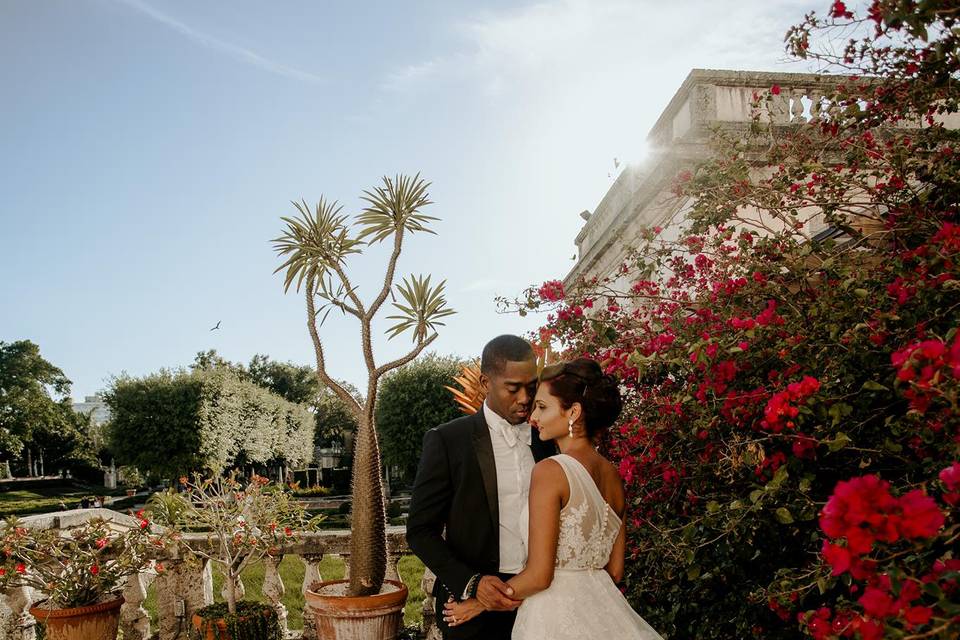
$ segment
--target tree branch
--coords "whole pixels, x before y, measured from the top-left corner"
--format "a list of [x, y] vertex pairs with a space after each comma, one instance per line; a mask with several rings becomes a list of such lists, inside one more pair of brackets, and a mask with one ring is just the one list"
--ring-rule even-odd
[[415, 348], [405, 356], [391, 362], [387, 363], [376, 369], [374, 376], [378, 378], [390, 371], [406, 364], [416, 357], [430, 344], [439, 336], [436, 332], [425, 340], [417, 344]]
[[368, 372], [373, 372], [376, 367], [373, 354], [372, 345], [372, 332], [371, 327], [372, 319], [372, 315], [366, 312], [361, 300], [355, 293], [348, 277], [340, 264], [333, 264], [332, 266], [346, 289], [348, 295], [353, 302], [358, 313], [354, 315], [360, 320], [361, 330], [362, 349], [365, 362]]
[[316, 324], [316, 314], [313, 299], [315, 282], [312, 278], [308, 281], [305, 291], [307, 310], [307, 326], [314, 346], [316, 361], [317, 374], [320, 381], [333, 391], [340, 399], [344, 401], [357, 418], [361, 416], [362, 408], [354, 397], [340, 384], [329, 375], [326, 370], [324, 351], [319, 336]]
[[388, 262], [383, 286], [380, 293], [371, 305], [367, 315], [368, 320], [372, 320], [386, 299], [393, 285], [396, 266], [401, 252], [403, 239], [403, 233], [404, 229], [402, 227], [395, 232], [393, 251]]

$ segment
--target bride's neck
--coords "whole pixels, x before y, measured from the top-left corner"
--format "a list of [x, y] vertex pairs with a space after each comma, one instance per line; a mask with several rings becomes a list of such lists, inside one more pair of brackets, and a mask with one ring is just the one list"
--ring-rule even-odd
[[568, 436], [564, 436], [556, 441], [560, 452], [564, 454], [570, 454], [595, 449], [588, 438], [582, 437], [571, 438]]

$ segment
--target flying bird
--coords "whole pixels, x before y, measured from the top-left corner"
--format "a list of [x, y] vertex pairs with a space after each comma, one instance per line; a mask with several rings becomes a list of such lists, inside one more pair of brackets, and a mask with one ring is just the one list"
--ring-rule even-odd
[[218, 330], [220, 327], [221, 321], [218, 321], [216, 325], [209, 330], [211, 331]]

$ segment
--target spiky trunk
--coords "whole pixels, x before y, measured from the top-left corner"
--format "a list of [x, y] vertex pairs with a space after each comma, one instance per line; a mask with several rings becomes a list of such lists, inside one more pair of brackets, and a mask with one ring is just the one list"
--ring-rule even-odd
[[377, 395], [374, 382], [360, 420], [354, 444], [354, 456], [352, 476], [352, 512], [351, 521], [350, 596], [365, 596], [379, 593], [385, 576], [387, 557], [385, 528], [386, 520], [383, 489], [380, 472], [381, 464], [379, 448], [374, 423], [374, 402]]

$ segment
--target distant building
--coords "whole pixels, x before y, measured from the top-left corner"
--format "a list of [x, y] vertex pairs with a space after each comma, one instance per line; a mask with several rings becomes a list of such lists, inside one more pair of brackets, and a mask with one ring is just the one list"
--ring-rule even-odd
[[102, 445], [102, 428], [105, 423], [109, 422], [112, 416], [109, 408], [103, 400], [102, 396], [98, 395], [86, 396], [83, 402], [72, 403], [72, 407], [75, 412], [91, 416], [92, 422], [90, 433], [91, 438], [95, 447], [99, 449]]
[[73, 403], [72, 407], [76, 412], [91, 415], [94, 424], [100, 426], [107, 422], [111, 419], [111, 414], [109, 408], [103, 400], [102, 396], [98, 395], [86, 396], [83, 402], [79, 402]]

